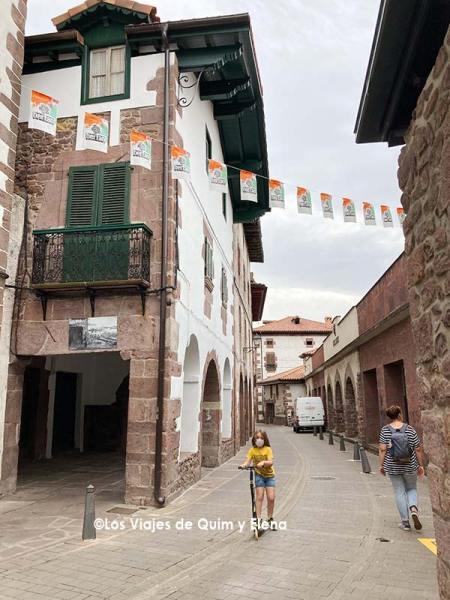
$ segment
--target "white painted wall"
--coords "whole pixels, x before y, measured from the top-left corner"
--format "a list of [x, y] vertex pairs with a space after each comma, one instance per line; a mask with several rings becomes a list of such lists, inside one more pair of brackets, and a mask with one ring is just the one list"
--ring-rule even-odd
[[[183, 114], [176, 117], [176, 127], [183, 140], [183, 147], [191, 153], [191, 183], [182, 182], [179, 200], [182, 223], [178, 233], [180, 266], [178, 275], [181, 289], [180, 299], [176, 303], [176, 320], [179, 328], [178, 345], [178, 355], [182, 361], [192, 335], [196, 337], [199, 347], [200, 383], [203, 376], [207, 354], [214, 350], [219, 362], [222, 395], [221, 400], [223, 409], [224, 367], [226, 359], [233, 365], [232, 306], [233, 291], [232, 248], [233, 237], [232, 222], [232, 206], [228, 195], [227, 202], [227, 221], [223, 217], [221, 192], [210, 191], [206, 167], [206, 152], [205, 131], [206, 125], [212, 142], [212, 157], [220, 161], [223, 157], [217, 124], [213, 117], [213, 107], [210, 102], [202, 101], [197, 94], [191, 106], [183, 110]], [[210, 320], [204, 315], [204, 265], [202, 254], [204, 239], [204, 219], [208, 224], [209, 230], [213, 237], [214, 283], [212, 312]], [[221, 275], [222, 265], [226, 269], [228, 282], [227, 332], [223, 335], [221, 313]], [[179, 377], [171, 377], [171, 399], [183, 398], [183, 383], [184, 373]], [[191, 431], [190, 438], [198, 440], [199, 420], [184, 422], [178, 419], [178, 431], [186, 425], [196, 430]], [[229, 418], [223, 414], [222, 434], [227, 435]], [[201, 389], [199, 389], [195, 413], [200, 411]], [[231, 413], [231, 403], [227, 403], [228, 409]], [[193, 400], [189, 397], [190, 404], [193, 408]]]
[[357, 313], [356, 307], [353, 307], [339, 322], [334, 324], [336, 333], [332, 332], [324, 342], [324, 357], [325, 361], [329, 359], [336, 354], [359, 336], [359, 331]]
[[130, 99], [80, 105], [81, 93], [81, 66], [67, 68], [26, 75], [22, 76], [22, 92], [19, 116], [19, 123], [28, 121], [29, 116], [31, 92], [33, 89], [49, 95], [59, 100], [58, 117], [78, 117], [77, 142], [76, 149], [80, 149], [82, 130], [79, 124], [83, 122], [82, 117], [85, 112], [96, 113], [111, 112], [110, 131], [110, 146], [118, 145], [120, 140], [120, 111], [126, 109], [147, 106], [154, 106], [156, 102], [156, 91], [150, 91], [146, 89], [147, 83], [155, 77], [158, 69], [164, 65], [163, 54], [131, 57]]
[[325, 387], [327, 388], [329, 383], [333, 391], [333, 400], [335, 395], [335, 384], [339, 373], [343, 399], [345, 396], [345, 388], [346, 376], [351, 375], [352, 381], [355, 387], [355, 397], [356, 395], [356, 379], [360, 369], [359, 355], [358, 350], [349, 354], [340, 361], [326, 368], [324, 373]]

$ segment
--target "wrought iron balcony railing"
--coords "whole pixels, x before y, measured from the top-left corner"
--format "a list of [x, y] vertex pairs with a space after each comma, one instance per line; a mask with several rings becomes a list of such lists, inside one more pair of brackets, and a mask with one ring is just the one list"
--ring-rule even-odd
[[153, 233], [145, 224], [112, 225], [99, 227], [71, 228], [34, 231], [32, 285], [37, 290], [68, 288], [89, 288], [138, 286], [148, 288], [150, 280], [150, 241]]

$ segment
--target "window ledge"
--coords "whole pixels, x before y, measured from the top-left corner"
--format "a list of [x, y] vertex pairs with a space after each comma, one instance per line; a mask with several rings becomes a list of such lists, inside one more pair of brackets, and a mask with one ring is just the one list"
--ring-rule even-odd
[[204, 281], [205, 287], [211, 292], [213, 291], [214, 287], [213, 281], [207, 276], [205, 276]]

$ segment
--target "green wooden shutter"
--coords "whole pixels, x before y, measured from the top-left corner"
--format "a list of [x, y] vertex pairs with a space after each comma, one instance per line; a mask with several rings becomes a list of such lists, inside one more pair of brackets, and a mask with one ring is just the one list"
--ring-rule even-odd
[[96, 221], [97, 205], [98, 175], [98, 168], [95, 166], [82, 166], [80, 167], [71, 167], [69, 171], [69, 185], [66, 226], [71, 227], [80, 227], [94, 225]]
[[130, 173], [128, 162], [114, 163], [101, 165], [102, 176], [100, 190], [100, 195], [98, 219], [98, 225], [123, 224], [128, 222], [129, 187]]

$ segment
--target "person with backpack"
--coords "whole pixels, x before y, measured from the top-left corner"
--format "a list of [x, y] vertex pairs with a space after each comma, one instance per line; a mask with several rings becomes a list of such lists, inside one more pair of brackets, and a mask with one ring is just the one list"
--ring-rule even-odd
[[394, 490], [396, 503], [401, 519], [400, 528], [406, 531], [410, 531], [411, 527], [409, 518], [410, 514], [416, 530], [423, 529], [419, 517], [417, 491], [417, 476], [424, 476], [424, 456], [418, 435], [414, 428], [403, 421], [401, 408], [394, 404], [385, 411], [391, 422], [383, 427], [380, 432], [379, 445], [380, 473], [384, 475], [388, 474]]

